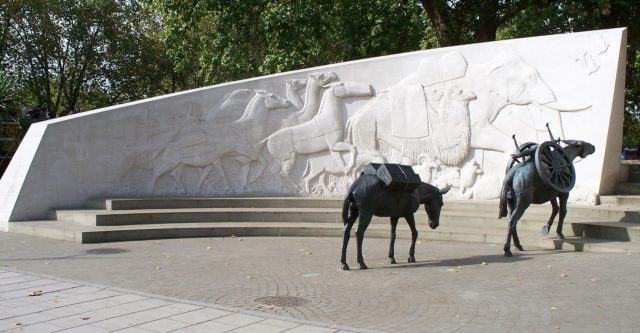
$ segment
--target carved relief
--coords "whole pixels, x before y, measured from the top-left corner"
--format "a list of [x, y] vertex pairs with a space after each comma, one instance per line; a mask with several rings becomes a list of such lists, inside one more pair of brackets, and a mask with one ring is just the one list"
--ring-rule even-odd
[[590, 35], [586, 50], [581, 53], [575, 60], [578, 65], [585, 70], [588, 75], [590, 75], [598, 71], [600, 67], [600, 56], [608, 51], [609, 45], [603, 37], [602, 35]]
[[[266, 145], [269, 152], [273, 158], [272, 172], [280, 177], [284, 183], [293, 189], [299, 188], [290, 178], [290, 173], [298, 154], [305, 155], [329, 150], [333, 158], [343, 169], [345, 176], [353, 165], [353, 159], [356, 155], [354, 146], [343, 141], [343, 121], [341, 104], [340, 100], [347, 97], [369, 96], [372, 94], [370, 84], [355, 82], [338, 82], [327, 85], [328, 89], [324, 92], [318, 113], [308, 122], [278, 130], [259, 143], [257, 150], [260, 151]], [[351, 157], [348, 166], [344, 161], [340, 152], [349, 151]]]
[[[314, 73], [302, 79], [290, 79], [283, 83], [288, 99], [261, 90], [239, 89], [226, 94], [215, 107], [199, 117], [189, 110], [179, 129], [166, 132], [166, 144], [159, 149], [137, 148], [130, 155], [145, 156], [154, 163], [137, 163], [152, 172], [152, 188], [164, 175], [169, 175], [183, 192], [188, 191], [180, 176], [187, 166], [196, 169], [195, 187], [201, 192], [217, 192], [216, 188], [207, 181], [215, 168], [226, 191], [234, 191], [222, 162], [224, 158], [242, 166], [234, 174], [244, 191], [259, 179], [273, 186], [274, 179], [293, 193], [321, 195], [338, 195], [344, 190], [341, 186], [354, 179], [363, 166], [372, 161], [411, 164], [422, 180], [440, 187], [453, 186], [449, 198], [497, 199], [502, 175], [485, 172], [485, 151], [495, 151], [509, 154], [514, 150], [509, 136], [499, 126], [506, 119], [515, 119], [514, 114], [522, 115], [515, 129], [546, 130], [540, 122], [549, 122], [563, 134], [560, 112], [586, 110], [590, 105], [567, 107], [559, 104], [552, 89], [545, 82], [538, 71], [517, 54], [504, 51], [485, 64], [469, 64], [463, 55], [456, 51], [437, 57], [427, 57], [420, 62], [415, 73], [408, 74], [396, 84], [374, 94], [371, 84], [362, 82], [340, 81], [334, 72]], [[269, 110], [286, 108], [293, 106], [275, 122], [279, 128], [268, 130]], [[348, 111], [347, 97], [366, 101], [362, 107]], [[240, 109], [244, 111], [239, 118], [230, 120], [232, 114], [238, 114]], [[265, 170], [278, 177], [263, 177]], [[304, 95], [298, 94], [304, 87]]]
[[243, 173], [242, 186], [246, 188], [254, 179], [249, 179], [250, 167], [253, 161], [266, 167], [266, 162], [262, 161], [259, 154], [252, 146], [266, 135], [264, 125], [267, 121], [268, 111], [289, 106], [289, 101], [276, 95], [259, 90], [255, 90], [253, 97], [246, 106], [244, 112], [240, 118], [230, 123], [211, 123], [198, 119], [189, 122], [183, 126], [181, 133], [176, 141], [168, 143], [165, 147], [155, 153], [156, 157], [154, 164], [153, 173], [152, 192], [161, 176], [168, 174], [173, 178], [183, 192], [188, 192], [180, 178], [185, 167], [192, 167], [201, 168], [197, 183], [198, 189], [202, 190], [203, 186], [215, 166], [221, 176], [227, 192], [232, 190], [222, 165], [222, 158], [229, 156], [235, 157], [237, 161], [243, 163]]

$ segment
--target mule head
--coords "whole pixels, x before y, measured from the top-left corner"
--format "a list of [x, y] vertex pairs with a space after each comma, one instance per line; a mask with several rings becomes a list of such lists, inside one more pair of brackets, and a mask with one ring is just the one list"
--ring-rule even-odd
[[439, 225], [439, 219], [442, 208], [444, 204], [443, 199], [443, 195], [449, 191], [451, 187], [449, 186], [442, 189], [438, 189], [438, 188], [429, 184], [422, 183], [419, 188], [420, 203], [424, 204], [424, 207], [428, 217], [428, 223], [431, 229], [436, 229]]
[[561, 142], [567, 145], [564, 149], [565, 151], [572, 155], [572, 159], [578, 156], [581, 158], [584, 158], [589, 155], [593, 154], [595, 151], [595, 147], [591, 144], [585, 141], [577, 140], [562, 140]]

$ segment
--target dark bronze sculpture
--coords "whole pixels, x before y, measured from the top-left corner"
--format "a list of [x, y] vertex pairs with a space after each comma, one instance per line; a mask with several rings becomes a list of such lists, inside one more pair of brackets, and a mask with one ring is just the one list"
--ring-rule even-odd
[[[516, 153], [512, 154], [513, 160], [508, 166], [501, 194], [499, 218], [506, 217], [508, 205], [510, 219], [508, 229], [507, 240], [503, 248], [505, 256], [512, 256], [510, 246], [512, 238], [515, 247], [522, 251], [516, 228], [517, 223], [531, 203], [540, 204], [549, 201], [552, 207], [552, 215], [542, 231], [546, 235], [559, 211], [560, 215], [556, 231], [558, 239], [564, 239], [562, 229], [567, 210], [566, 206], [570, 191], [575, 183], [575, 171], [573, 167], [573, 160], [579, 156], [583, 158], [595, 152], [595, 147], [588, 142], [576, 140], [554, 140], [549, 129], [551, 140], [538, 145], [534, 143], [526, 143], [520, 146], [516, 145]], [[522, 158], [521, 164], [516, 162], [518, 158]], [[564, 143], [564, 147], [559, 145]], [[558, 207], [558, 198], [560, 203]]]
[[396, 234], [396, 227], [400, 216], [405, 218], [412, 232], [412, 240], [409, 255], [408, 262], [415, 262], [415, 245], [418, 234], [415, 224], [414, 214], [421, 204], [425, 205], [430, 227], [434, 229], [438, 227], [441, 208], [443, 204], [442, 195], [448, 192], [449, 188], [441, 189], [426, 183], [421, 183], [414, 189], [409, 191], [397, 190], [386, 188], [384, 183], [376, 174], [362, 174], [351, 186], [344, 201], [342, 215], [344, 226], [342, 252], [341, 258], [342, 270], [350, 270], [346, 260], [346, 253], [352, 227], [355, 221], [359, 218], [359, 224], [356, 232], [357, 242], [357, 261], [362, 269], [368, 269], [362, 257], [362, 247], [364, 234], [373, 216], [390, 217], [391, 225], [391, 239], [389, 253], [389, 257], [392, 264], [396, 263], [394, 256], [394, 246]]

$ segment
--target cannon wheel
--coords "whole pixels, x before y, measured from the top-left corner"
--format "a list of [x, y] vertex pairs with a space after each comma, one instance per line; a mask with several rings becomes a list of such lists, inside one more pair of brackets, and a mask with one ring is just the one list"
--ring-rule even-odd
[[[527, 142], [523, 144], [522, 144], [518, 147], [518, 151], [514, 151], [514, 154], [516, 154], [524, 150], [532, 147], [536, 145], [537, 145], [537, 143], [531, 142]], [[518, 163], [513, 157], [507, 165], [505, 172], [506, 173], [517, 163]]]
[[536, 169], [544, 184], [548, 185], [555, 190], [562, 193], [567, 193], [574, 187], [576, 178], [574, 166], [571, 160], [557, 143], [553, 141], [546, 141], [539, 146], [535, 154]]

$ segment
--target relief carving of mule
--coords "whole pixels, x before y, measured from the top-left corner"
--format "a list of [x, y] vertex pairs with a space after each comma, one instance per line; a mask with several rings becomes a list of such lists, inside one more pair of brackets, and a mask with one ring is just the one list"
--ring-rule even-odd
[[342, 215], [344, 226], [341, 259], [341, 270], [350, 270], [349, 266], [346, 261], [347, 249], [352, 227], [357, 219], [359, 220], [356, 232], [357, 244], [357, 261], [362, 269], [368, 268], [363, 259], [362, 248], [365, 231], [369, 225], [373, 216], [390, 217], [391, 226], [389, 255], [390, 263], [395, 264], [394, 246], [396, 235], [396, 229], [399, 218], [404, 217], [408, 224], [412, 234], [412, 239], [409, 254], [408, 262], [415, 262], [415, 245], [418, 234], [415, 224], [414, 214], [423, 203], [428, 217], [429, 226], [433, 229], [438, 228], [440, 214], [443, 203], [442, 195], [448, 192], [449, 188], [440, 189], [427, 183], [421, 183], [414, 191], [402, 193], [382, 188], [382, 181], [374, 174], [362, 174], [350, 187], [343, 204]]

